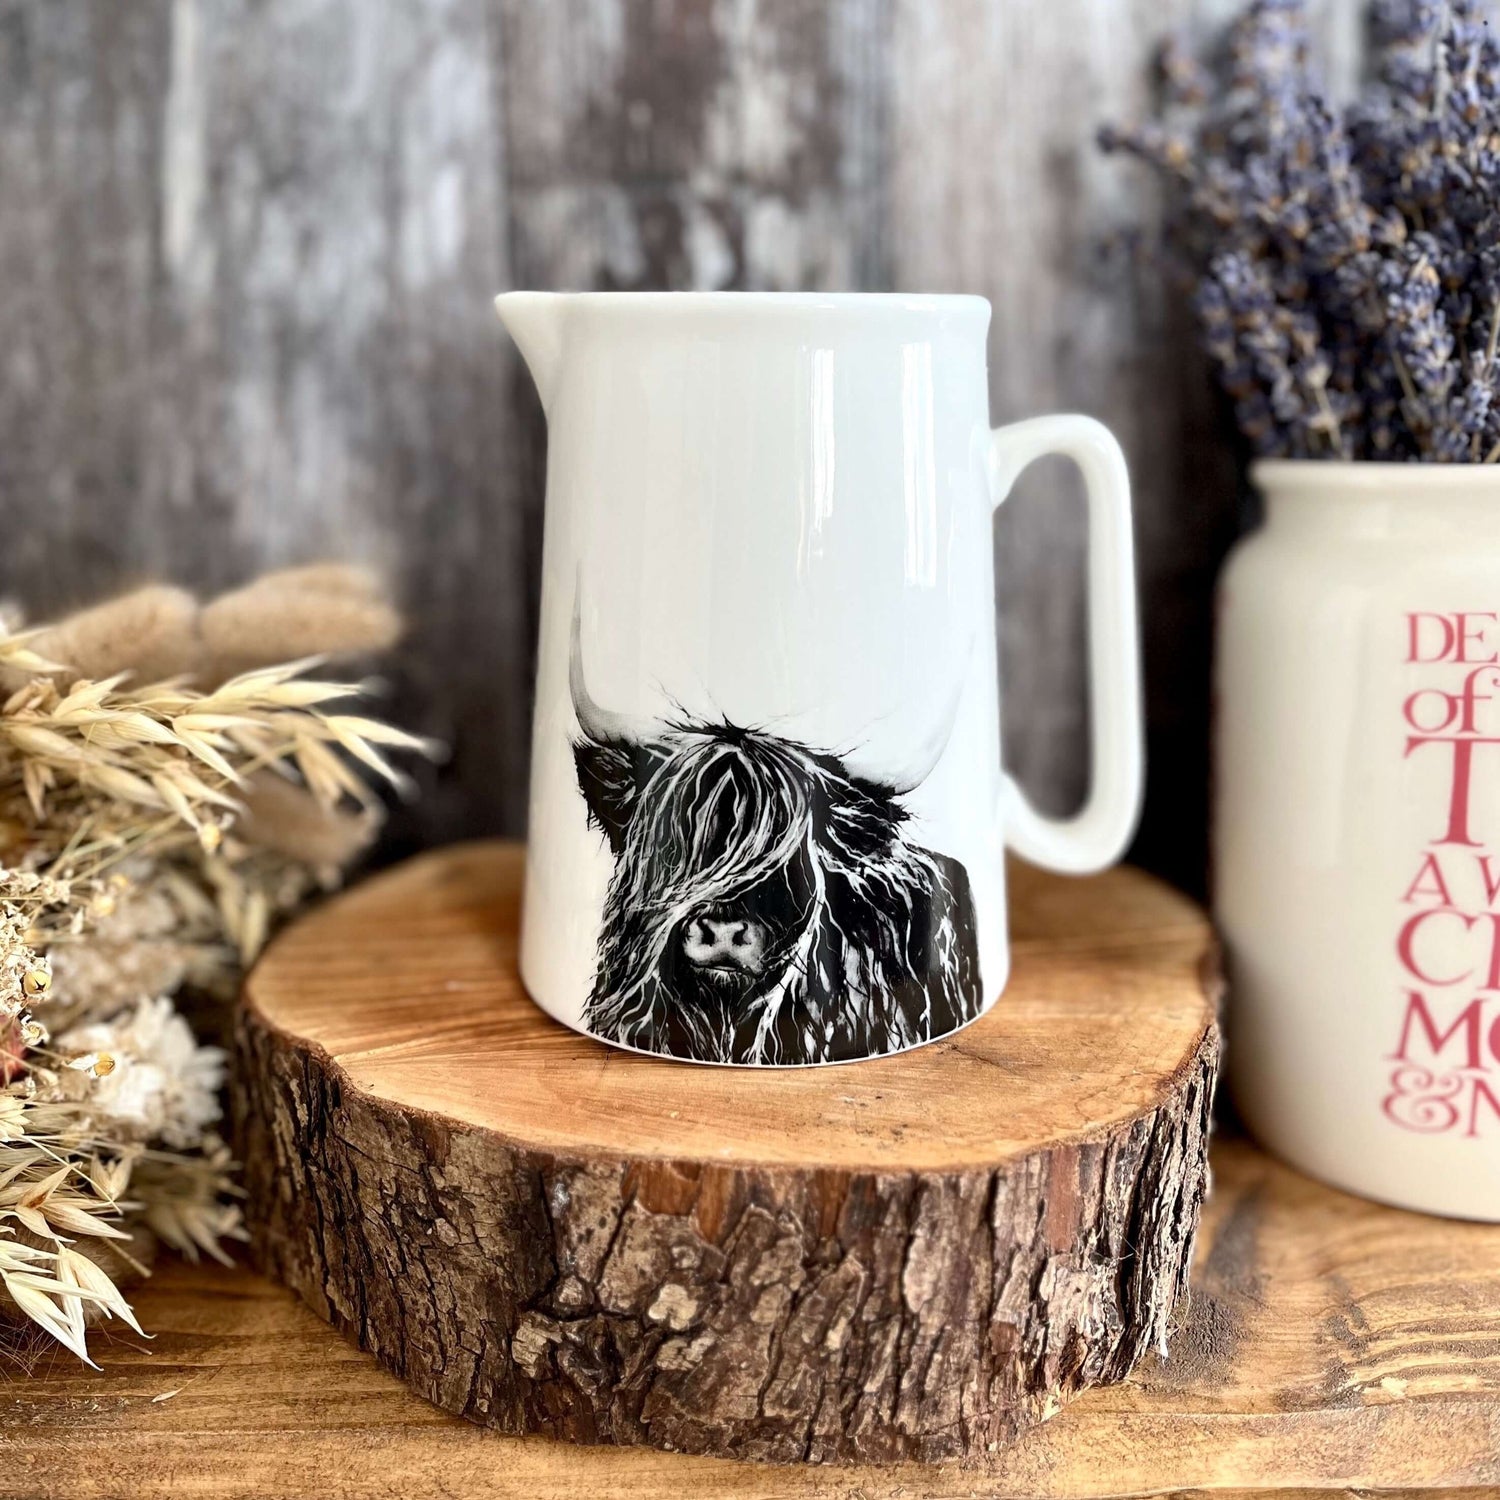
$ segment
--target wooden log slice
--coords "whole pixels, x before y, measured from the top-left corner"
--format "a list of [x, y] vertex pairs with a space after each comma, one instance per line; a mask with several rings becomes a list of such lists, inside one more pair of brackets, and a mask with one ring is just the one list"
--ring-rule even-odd
[[249, 979], [238, 1024], [235, 1106], [255, 1249], [261, 1264], [438, 1406], [505, 1431], [775, 1460], [940, 1459], [976, 1454], [1006, 1441], [1089, 1384], [1118, 1379], [1167, 1335], [1185, 1280], [1207, 1175], [1206, 1139], [1217, 1052], [1213, 942], [1204, 916], [1186, 899], [1136, 871], [1073, 881], [1013, 868], [1014, 975], [995, 1009], [965, 1031], [902, 1056], [840, 1067], [782, 1071], [705, 1068], [615, 1051], [550, 1021], [522, 992], [515, 963], [522, 852], [514, 845], [476, 844], [430, 853], [334, 901], [281, 936]]

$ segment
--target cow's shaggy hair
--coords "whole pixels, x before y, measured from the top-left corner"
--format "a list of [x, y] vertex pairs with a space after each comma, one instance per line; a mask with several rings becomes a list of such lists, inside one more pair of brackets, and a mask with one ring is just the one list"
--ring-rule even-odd
[[[889, 789], [850, 774], [838, 758], [764, 732], [691, 722], [663, 728], [646, 741], [582, 739], [574, 748], [580, 788], [615, 857], [585, 1025], [601, 1038], [639, 1049], [705, 1061], [791, 1065], [835, 1061], [890, 1053], [941, 1036], [977, 1016], [982, 1000], [969, 881], [960, 862], [909, 843], [902, 830], [908, 816]], [[703, 914], [751, 910], [768, 935], [766, 961], [751, 981], [718, 987], [684, 963], [681, 948], [686, 925]]]

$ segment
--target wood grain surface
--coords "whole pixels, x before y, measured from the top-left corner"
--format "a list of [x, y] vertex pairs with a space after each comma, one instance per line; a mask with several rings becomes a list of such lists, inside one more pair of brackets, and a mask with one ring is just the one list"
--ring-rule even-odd
[[1163, 1340], [1183, 1290], [1207, 1174], [1206, 1134], [1218, 1054], [1215, 943], [1200, 909], [1156, 880], [1125, 868], [1082, 882], [1013, 867], [1014, 970], [999, 1003], [967, 1029], [906, 1054], [839, 1068], [706, 1068], [613, 1050], [550, 1019], [526, 998], [515, 968], [523, 858], [518, 845], [479, 843], [428, 853], [335, 900], [279, 937], [249, 978], [239, 1019], [233, 1097], [257, 1258], [325, 1316], [436, 1403], [500, 1430], [739, 1457], [860, 1461], [984, 1454], [1095, 1382], [1118, 1379]]
[[1214, 941], [1199, 907], [1158, 882], [1124, 869], [1086, 880], [1067, 880], [1011, 866], [1014, 973], [997, 1006], [979, 1022], [940, 1042], [856, 1066], [771, 1070], [686, 1065], [609, 1048], [554, 1022], [530, 1001], [520, 984], [516, 956], [523, 859], [519, 846], [478, 843], [436, 851], [369, 881], [298, 923], [278, 939], [247, 983], [246, 1004], [260, 1024], [319, 1048], [355, 1090], [560, 1153], [710, 1161], [724, 1166], [947, 1173], [1002, 1165], [1055, 1145], [1099, 1140], [1161, 1107], [1200, 1060], [1216, 997]]
[[[0, 588], [43, 613], [150, 574], [217, 589], [270, 565], [328, 555], [366, 559], [394, 574], [413, 621], [398, 710], [454, 744], [454, 757], [394, 836], [403, 845], [522, 828], [545, 438], [539, 406], [488, 305], [505, 287], [853, 288], [980, 292], [993, 300], [992, 403], [997, 422], [1060, 408], [1095, 413], [1121, 435], [1136, 482], [1150, 718], [1151, 795], [1136, 858], [1192, 887], [1201, 881], [1211, 577], [1236, 525], [1235, 482], [1181, 307], [1158, 273], [1109, 248], [1156, 213], [1145, 179], [1092, 149], [1097, 125], [1144, 110], [1152, 45], [1178, 24], [1209, 30], [1233, 0], [306, 0], [0, 0]], [[1027, 477], [998, 524], [1008, 758], [1044, 804], [1068, 806], [1085, 778], [1080, 502], [1072, 477], [1051, 462]], [[1361, 0], [1313, 4], [1338, 58], [1350, 51]]]
[[34, 1357], [32, 1379], [13, 1378], [0, 1405], [0, 1495], [34, 1500], [89, 1500], [93, 1497], [283, 1497], [287, 1500], [525, 1497], [529, 1500], [679, 1500], [683, 1497], [817, 1497], [828, 1500], [957, 1500], [961, 1497], [1092, 1497], [1204, 1491], [1220, 1497], [1368, 1493], [1477, 1499], [1500, 1486], [1500, 1237], [1492, 1227], [1452, 1223], [1376, 1206], [1317, 1186], [1233, 1140], [1214, 1148], [1216, 1190], [1206, 1209], [1192, 1307], [1163, 1360], [1152, 1358], [1127, 1383], [1087, 1392], [1014, 1446], [977, 1464], [855, 1469], [764, 1465], [504, 1437], [440, 1413], [352, 1347], [288, 1294], [251, 1273], [167, 1263], [135, 1297], [150, 1342], [126, 1332], [96, 1338], [97, 1372], [56, 1351]]

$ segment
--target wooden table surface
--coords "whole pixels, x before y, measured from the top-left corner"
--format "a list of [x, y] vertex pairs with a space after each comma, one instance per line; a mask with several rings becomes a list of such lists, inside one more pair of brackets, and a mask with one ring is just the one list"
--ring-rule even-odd
[[1445, 1222], [1363, 1203], [1315, 1185], [1233, 1140], [1215, 1149], [1216, 1190], [1207, 1209], [1191, 1309], [1180, 1322], [1167, 1361], [1153, 1359], [1125, 1385], [1088, 1392], [1014, 1447], [979, 1465], [880, 1469], [780, 1468], [501, 1437], [439, 1413], [338, 1337], [288, 1294], [249, 1272], [166, 1264], [135, 1299], [149, 1342], [126, 1332], [96, 1338], [97, 1372], [49, 1351], [28, 1377], [12, 1368], [0, 1422], [0, 1495], [36, 1497], [165, 1496], [390, 1497], [580, 1497], [817, 1496], [828, 1497], [1097, 1496], [1171, 1491], [1454, 1490], [1500, 1485], [1500, 1229]]

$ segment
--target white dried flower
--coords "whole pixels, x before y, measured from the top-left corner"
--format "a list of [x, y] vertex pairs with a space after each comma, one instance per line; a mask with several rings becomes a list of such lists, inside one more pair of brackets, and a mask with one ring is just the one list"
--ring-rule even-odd
[[93, 1078], [99, 1078], [113, 1071], [116, 1065], [111, 1054], [92, 1052], [71, 1058], [66, 1064], [69, 1069], [90, 1074]]
[[220, 1048], [197, 1045], [191, 1030], [167, 998], [146, 999], [106, 1021], [78, 1026], [57, 1039], [56, 1050], [63, 1055], [81, 1054], [89, 1060], [89, 1074], [97, 1073], [97, 1057], [109, 1057], [115, 1066], [88, 1081], [86, 1100], [109, 1124], [112, 1134], [140, 1142], [159, 1140], [173, 1149], [188, 1150], [201, 1143], [205, 1129], [221, 1118], [217, 1092], [223, 1080], [225, 1055]]

